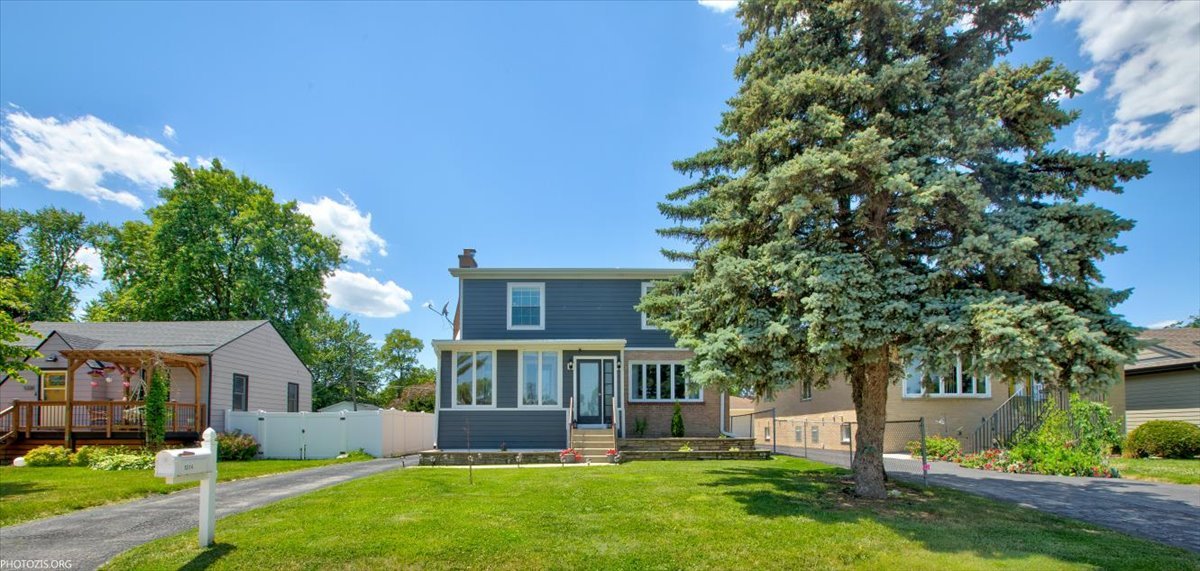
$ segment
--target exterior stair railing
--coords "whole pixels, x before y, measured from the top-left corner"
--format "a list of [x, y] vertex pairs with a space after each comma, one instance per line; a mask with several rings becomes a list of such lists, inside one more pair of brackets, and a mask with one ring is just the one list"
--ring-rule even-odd
[[1047, 409], [1046, 402], [1053, 402], [1055, 407], [1060, 410], [1069, 410], [1069, 394], [1065, 391], [1035, 391], [1028, 394], [1021, 392], [1014, 394], [989, 416], [982, 418], [980, 424], [966, 440], [964, 448], [966, 453], [977, 453], [990, 448], [1005, 448], [1011, 445], [1016, 437], [1024, 431], [1032, 430], [1042, 423]]

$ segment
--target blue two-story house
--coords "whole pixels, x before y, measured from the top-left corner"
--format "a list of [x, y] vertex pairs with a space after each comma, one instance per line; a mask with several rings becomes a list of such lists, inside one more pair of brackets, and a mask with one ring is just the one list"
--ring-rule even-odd
[[677, 347], [668, 333], [655, 327], [634, 307], [654, 282], [680, 274], [681, 269], [479, 268], [472, 249], [466, 249], [449, 273], [460, 281], [453, 339], [432, 341], [439, 363], [436, 415], [437, 445], [442, 450], [476, 449], [551, 450], [567, 448], [571, 425], [580, 429], [614, 427], [623, 438], [669, 436], [673, 404], [680, 403], [688, 437], [718, 436], [722, 431], [728, 404], [727, 396], [689, 381], [685, 364], [692, 353]]

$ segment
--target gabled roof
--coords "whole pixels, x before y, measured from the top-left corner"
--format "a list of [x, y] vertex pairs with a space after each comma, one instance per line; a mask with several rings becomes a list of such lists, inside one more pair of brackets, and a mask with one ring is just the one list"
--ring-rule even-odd
[[1172, 328], [1170, 329], [1148, 329], [1139, 334], [1139, 339], [1152, 343], [1138, 353], [1136, 362], [1125, 367], [1126, 374], [1133, 374], [1189, 368], [1200, 365], [1200, 328]]
[[127, 322], [29, 322], [28, 325], [41, 334], [41, 339], [22, 338], [18, 344], [35, 347], [52, 333], [57, 332], [73, 349], [147, 349], [170, 353], [189, 354], [210, 354], [218, 348], [268, 322], [264, 320], [242, 321]]

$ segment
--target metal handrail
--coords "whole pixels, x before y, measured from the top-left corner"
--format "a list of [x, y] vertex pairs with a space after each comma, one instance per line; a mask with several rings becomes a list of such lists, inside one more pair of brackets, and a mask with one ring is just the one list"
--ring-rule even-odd
[[574, 395], [569, 400], [569, 407], [567, 413], [567, 427], [568, 439], [566, 448], [568, 449], [573, 448], [574, 443], [573, 434], [575, 421], [574, 406]]
[[978, 453], [987, 448], [1007, 446], [1023, 430], [1031, 430], [1041, 423], [1045, 414], [1045, 403], [1053, 398], [1057, 407], [1061, 409], [1066, 408], [1068, 400], [1063, 398], [1066, 392], [1056, 391], [1051, 394], [1030, 391], [1034, 394], [1014, 393], [988, 417], [983, 417], [973, 433], [967, 447], [969, 453]]
[[611, 426], [612, 430], [613, 442], [614, 449], [616, 448], [617, 436], [617, 399], [614, 395], [611, 400], [612, 400], [611, 418], [612, 423]]

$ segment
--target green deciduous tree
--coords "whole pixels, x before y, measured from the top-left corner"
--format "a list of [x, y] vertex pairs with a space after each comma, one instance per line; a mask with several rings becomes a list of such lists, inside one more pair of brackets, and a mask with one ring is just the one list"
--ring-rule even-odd
[[159, 190], [162, 203], [147, 211], [148, 222], [130, 221], [110, 233], [100, 244], [108, 281], [113, 285], [87, 311], [90, 320], [212, 320], [269, 319], [302, 358], [308, 353], [299, 331], [324, 313], [323, 281], [341, 262], [337, 241], [315, 232], [310, 219], [296, 210], [295, 202], [277, 203], [272, 189], [224, 168], [216, 159], [210, 168], [192, 168], [181, 162], [173, 167], [174, 186]]
[[27, 363], [25, 360], [41, 356], [36, 350], [18, 344], [22, 335], [36, 337], [37, 333], [25, 323], [15, 321], [14, 315], [23, 314], [29, 310], [19, 297], [16, 280], [10, 277], [0, 276], [0, 378], [7, 376], [18, 382], [25, 382], [18, 374], [22, 371], [38, 372], [37, 368]]
[[78, 260], [82, 248], [91, 244], [104, 227], [87, 223], [83, 215], [51, 207], [47, 207], [32, 213], [19, 211], [0, 211], [0, 276], [15, 278], [20, 297], [24, 300], [27, 310], [19, 317], [29, 320], [66, 321], [72, 318], [78, 302], [77, 293], [80, 288], [91, 283], [89, 267]]
[[1119, 192], [1121, 182], [1147, 174], [1147, 164], [1053, 148], [1055, 131], [1071, 123], [1077, 114], [1060, 108], [1060, 98], [1074, 95], [1078, 76], [1047, 59], [1020, 66], [1003, 60], [1013, 43], [1026, 38], [1025, 26], [1048, 2], [1038, 0], [814, 1], [745, 2], [740, 5], [742, 55], [734, 68], [741, 85], [721, 120], [717, 145], [675, 165], [695, 182], [672, 193], [659, 209], [679, 224], [660, 233], [689, 241], [694, 248], [665, 254], [695, 264], [692, 272], [656, 287], [641, 307], [695, 354], [690, 370], [697, 381], [735, 392], [747, 388], [764, 397], [805, 378], [824, 384], [834, 377], [849, 381], [858, 422], [854, 475], [858, 495], [885, 497], [882, 449], [888, 386], [914, 361], [929, 373], [951, 369], [959, 356], [970, 371], [1014, 378], [1035, 376], [1056, 387], [1102, 386], [1116, 379], [1135, 347], [1133, 328], [1111, 309], [1129, 294], [1101, 288], [1097, 260], [1121, 250], [1114, 239], [1133, 223], [1082, 199], [1089, 190]]
[[362, 331], [358, 322], [345, 316], [337, 317], [324, 313], [303, 331], [310, 351], [307, 363], [313, 376], [313, 407], [317, 409], [352, 398], [351, 385], [355, 386], [353, 394], [359, 403], [377, 403], [376, 395], [380, 387], [379, 353], [368, 334]]
[[412, 336], [411, 331], [404, 329], [394, 329], [386, 335], [383, 345], [379, 348], [379, 361], [382, 379], [386, 384], [379, 398], [381, 403], [389, 403], [400, 396], [401, 391], [406, 387], [418, 383], [429, 382], [428, 370], [419, 366], [418, 357], [425, 345], [422, 341]]

